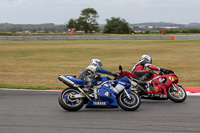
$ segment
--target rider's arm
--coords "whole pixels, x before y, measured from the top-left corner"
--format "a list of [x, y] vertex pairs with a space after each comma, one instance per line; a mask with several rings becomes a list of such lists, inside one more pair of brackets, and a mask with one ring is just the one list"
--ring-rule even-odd
[[145, 64], [145, 66], [153, 70], [160, 71], [160, 68], [155, 66], [151, 64]]
[[96, 70], [97, 72], [110, 75], [114, 76], [114, 77], [118, 75], [115, 73], [113, 73], [105, 69], [97, 67]]
[[113, 73], [105, 69], [97, 67], [96, 69], [96, 73], [97, 72], [110, 75]]
[[109, 71], [105, 69], [95, 66], [89, 65], [91, 66], [89, 66], [85, 69], [88, 69], [92, 71], [93, 73], [98, 72], [96, 73], [101, 73], [110, 75], [115, 76], [116, 74]]

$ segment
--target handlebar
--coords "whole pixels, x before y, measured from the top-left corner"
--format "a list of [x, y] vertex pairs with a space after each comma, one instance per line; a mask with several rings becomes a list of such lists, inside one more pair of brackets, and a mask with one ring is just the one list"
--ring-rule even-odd
[[173, 74], [175, 73], [171, 70], [165, 69], [161, 71], [160, 72], [159, 74], [161, 75], [166, 74]]

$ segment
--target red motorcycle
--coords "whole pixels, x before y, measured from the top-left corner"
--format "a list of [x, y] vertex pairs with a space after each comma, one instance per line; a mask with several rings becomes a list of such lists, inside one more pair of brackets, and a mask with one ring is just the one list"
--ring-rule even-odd
[[141, 85], [137, 84], [139, 77], [138, 77], [132, 73], [127, 71], [123, 71], [121, 66], [120, 64], [119, 69], [121, 71], [117, 72], [119, 75], [118, 79], [119, 78], [126, 76], [133, 82], [132, 89], [136, 91], [141, 97], [142, 98], [148, 99], [152, 99], [167, 100], [168, 98], [174, 102], [184, 102], [187, 96], [185, 91], [180, 84], [179, 86], [178, 83], [178, 78], [176, 74], [171, 70], [168, 70], [166, 69], [158, 74], [159, 73], [154, 72], [154, 74], [146, 80], [146, 84], [145, 85]]

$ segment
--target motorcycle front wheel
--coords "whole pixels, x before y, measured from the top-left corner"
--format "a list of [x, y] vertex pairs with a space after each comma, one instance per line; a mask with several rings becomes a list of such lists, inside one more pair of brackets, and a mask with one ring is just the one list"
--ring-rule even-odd
[[76, 111], [82, 108], [84, 104], [84, 98], [72, 98], [71, 95], [80, 94], [81, 92], [76, 89], [72, 88], [67, 88], [63, 90], [59, 96], [58, 101], [61, 107], [66, 110], [69, 111]]
[[180, 86], [176, 86], [178, 87], [178, 92], [176, 88], [175, 90], [174, 87], [169, 87], [168, 90], [168, 96], [171, 101], [179, 103], [185, 101], [187, 97], [185, 90]]
[[125, 110], [128, 111], [133, 111], [139, 108], [139, 107], [141, 103], [140, 97], [133, 91], [129, 91], [128, 93], [130, 97], [129, 99], [125, 92], [123, 92], [118, 96], [117, 101], [120, 107]]

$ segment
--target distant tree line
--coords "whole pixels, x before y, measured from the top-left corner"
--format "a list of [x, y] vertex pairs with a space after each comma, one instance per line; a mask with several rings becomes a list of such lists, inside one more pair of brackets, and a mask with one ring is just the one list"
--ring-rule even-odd
[[56, 25], [51, 23], [47, 24], [42, 24], [36, 25], [30, 24], [24, 25], [26, 24], [22, 25], [24, 24], [10, 24], [6, 23], [4, 24], [0, 24], [0, 32], [9, 32], [13, 33], [20, 32], [25, 32], [25, 31], [33, 33], [38, 32], [42, 32], [46, 33], [53, 32], [66, 32], [66, 28], [65, 25]]
[[195, 29], [197, 28], [192, 28], [190, 29], [172, 29], [166, 30], [166, 33], [200, 33], [200, 29], [199, 28]]
[[[56, 33], [71, 32], [71, 29], [75, 29], [76, 32], [91, 33], [95, 32], [95, 33], [99, 32], [113, 34], [132, 34], [130, 33], [139, 34], [159, 33], [163, 30], [166, 30], [166, 33], [200, 33], [200, 24], [198, 23], [192, 23], [188, 25], [174, 24], [162, 22], [158, 23], [146, 23], [134, 24], [130, 24], [124, 19], [122, 19], [118, 17], [111, 17], [110, 19], [106, 19], [106, 24], [104, 25], [99, 25], [97, 22], [97, 18], [98, 20], [99, 16], [97, 12], [94, 8], [87, 8], [82, 10], [79, 18], [75, 19], [71, 18], [66, 25], [56, 25], [51, 23], [35, 25], [31, 24], [24, 25], [20, 24], [7, 24], [9, 23], [0, 24], [0, 32], [9, 32], [14, 33], [18, 32], [43, 33]], [[169, 28], [169, 27], [172, 29], [166, 29], [164, 28]], [[176, 28], [175, 30], [171, 28]], [[196, 28], [191, 28], [191, 27], [195, 27]]]
[[127, 21], [126, 23], [125, 19], [122, 19], [113, 17], [110, 19], [105, 20], [107, 21], [107, 23], [104, 28], [103, 33], [107, 33], [118, 34], [128, 34], [132, 33], [132, 31], [130, 27], [129, 28]]
[[[94, 8], [88, 8], [81, 11], [81, 16], [77, 19], [70, 19], [67, 25], [67, 29], [71, 29], [73, 28], [77, 31], [83, 31], [85, 33], [91, 33], [97, 31], [98, 31], [98, 22], [97, 24], [96, 20], [99, 16], [97, 12]], [[112, 17], [111, 19], [107, 19], [107, 24], [104, 26], [103, 33], [120, 34], [128, 34], [132, 32], [132, 31], [128, 25], [128, 23], [123, 19]]]
[[78, 31], [84, 31], [86, 33], [90, 33], [98, 31], [98, 24], [96, 20], [99, 16], [97, 12], [94, 8], [88, 8], [83, 10], [82, 9], [80, 17], [77, 19], [70, 19], [67, 25], [67, 29], [71, 29], [73, 28], [77, 30]]

